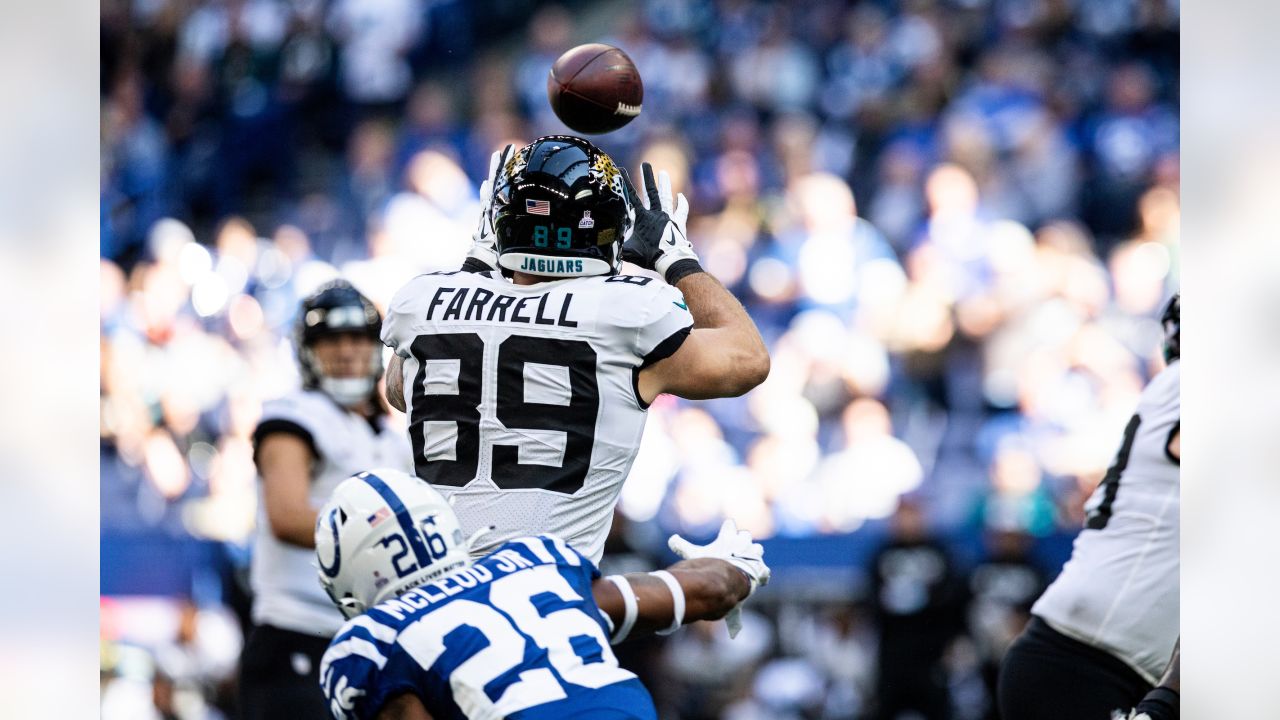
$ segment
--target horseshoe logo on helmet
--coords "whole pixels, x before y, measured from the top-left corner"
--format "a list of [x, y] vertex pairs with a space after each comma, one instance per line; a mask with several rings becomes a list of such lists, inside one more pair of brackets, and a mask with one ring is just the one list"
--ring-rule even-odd
[[317, 560], [320, 568], [328, 577], [332, 578], [336, 577], [339, 571], [341, 562], [341, 554], [338, 534], [337, 517], [339, 509], [335, 507], [329, 514], [325, 521], [328, 525], [332, 533], [334, 553], [332, 564], [328, 565], [320, 558], [320, 554], [317, 551]]

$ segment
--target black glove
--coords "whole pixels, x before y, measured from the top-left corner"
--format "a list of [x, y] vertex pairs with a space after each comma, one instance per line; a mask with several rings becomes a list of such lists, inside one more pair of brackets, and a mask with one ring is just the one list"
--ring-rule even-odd
[[1179, 716], [1180, 696], [1178, 692], [1166, 687], [1156, 687], [1146, 695], [1130, 714], [1130, 720], [1177, 720]]
[[637, 192], [627, 173], [623, 172], [624, 184], [635, 214], [635, 220], [631, 233], [623, 242], [622, 259], [648, 269], [660, 272], [672, 286], [685, 276], [702, 270], [685, 230], [689, 207], [683, 193], [677, 194], [673, 202], [670, 177], [665, 171], [659, 172], [656, 183], [650, 163], [642, 163], [642, 185], [644, 196]]

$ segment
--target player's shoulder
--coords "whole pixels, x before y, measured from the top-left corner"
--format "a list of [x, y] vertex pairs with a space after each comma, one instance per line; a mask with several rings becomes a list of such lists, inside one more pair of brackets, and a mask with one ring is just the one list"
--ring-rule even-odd
[[339, 412], [336, 404], [321, 391], [309, 389], [299, 389], [285, 395], [264, 402], [259, 422], [259, 430], [268, 429], [277, 424], [293, 424], [313, 433], [323, 424]]
[[1177, 388], [1180, 383], [1180, 371], [1181, 365], [1180, 360], [1176, 358], [1171, 362], [1153, 378], [1152, 384], [1159, 383], [1164, 386]]
[[364, 613], [345, 622], [334, 636], [334, 643], [344, 639], [357, 638], [367, 641], [380, 648], [388, 648], [394, 644], [399, 634], [413, 619], [388, 611], [384, 603], [375, 606]]
[[1152, 408], [1175, 407], [1180, 406], [1180, 360], [1174, 360], [1152, 378], [1142, 393], [1141, 404]]
[[619, 274], [593, 276], [583, 279], [588, 280], [599, 287], [600, 291], [612, 293], [625, 293], [632, 296], [643, 297], [649, 297], [666, 294], [680, 294], [678, 290], [661, 279], [646, 275]]
[[672, 312], [689, 312], [683, 294], [676, 288], [659, 279], [638, 275], [618, 274], [591, 278], [601, 311], [602, 317], [612, 324], [627, 327], [642, 326]]
[[490, 284], [503, 281], [496, 271], [474, 272], [459, 270], [453, 271], [438, 271], [417, 275], [404, 284], [393, 296], [388, 306], [388, 313], [401, 311], [431, 300], [431, 294], [438, 289]]
[[283, 412], [304, 412], [313, 411], [333, 405], [333, 401], [320, 390], [309, 388], [298, 388], [288, 393], [268, 400], [263, 403], [264, 412], [269, 410]]
[[561, 538], [552, 534], [541, 534], [514, 538], [504, 543], [487, 557], [501, 559], [504, 553], [514, 553], [536, 564], [578, 567], [592, 563]]
[[396, 640], [401, 628], [392, 616], [375, 609], [346, 622], [334, 637], [322, 658], [319, 672], [321, 685], [334, 718], [352, 718], [360, 716], [359, 708], [371, 697], [377, 694], [382, 673], [397, 650]]

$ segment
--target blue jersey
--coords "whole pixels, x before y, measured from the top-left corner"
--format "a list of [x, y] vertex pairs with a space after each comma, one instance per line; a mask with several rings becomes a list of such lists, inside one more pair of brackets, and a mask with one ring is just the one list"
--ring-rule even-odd
[[514, 539], [468, 567], [384, 602], [346, 623], [333, 640], [322, 661], [319, 675], [332, 715], [338, 720], [374, 718], [387, 701], [405, 692], [416, 694], [436, 720], [531, 720], [585, 718], [656, 720], [656, 711], [648, 692], [633, 674], [619, 667], [608, 643], [608, 627], [591, 594], [592, 581], [601, 575], [595, 565], [557, 537], [547, 535]]

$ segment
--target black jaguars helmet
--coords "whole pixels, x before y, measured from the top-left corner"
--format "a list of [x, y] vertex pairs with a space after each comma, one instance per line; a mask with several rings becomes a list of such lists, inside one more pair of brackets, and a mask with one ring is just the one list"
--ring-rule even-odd
[[1167, 363], [1179, 358], [1180, 348], [1180, 293], [1175, 293], [1164, 310], [1161, 320], [1164, 332], [1163, 354]]
[[[295, 345], [304, 388], [321, 390], [343, 405], [354, 405], [372, 396], [376, 391], [376, 384], [382, 373], [381, 317], [375, 305], [346, 280], [338, 279], [324, 284], [302, 301], [295, 326]], [[356, 334], [368, 337], [375, 341], [368, 371], [360, 377], [338, 378], [325, 376], [312, 348], [319, 338], [340, 334]]]
[[634, 216], [624, 188], [624, 178], [610, 156], [585, 139], [572, 136], [546, 136], [515, 152], [500, 173], [494, 191], [492, 216], [500, 265], [505, 272], [518, 271], [534, 275], [554, 277], [588, 276], [615, 273], [621, 263], [621, 242], [631, 228]]

